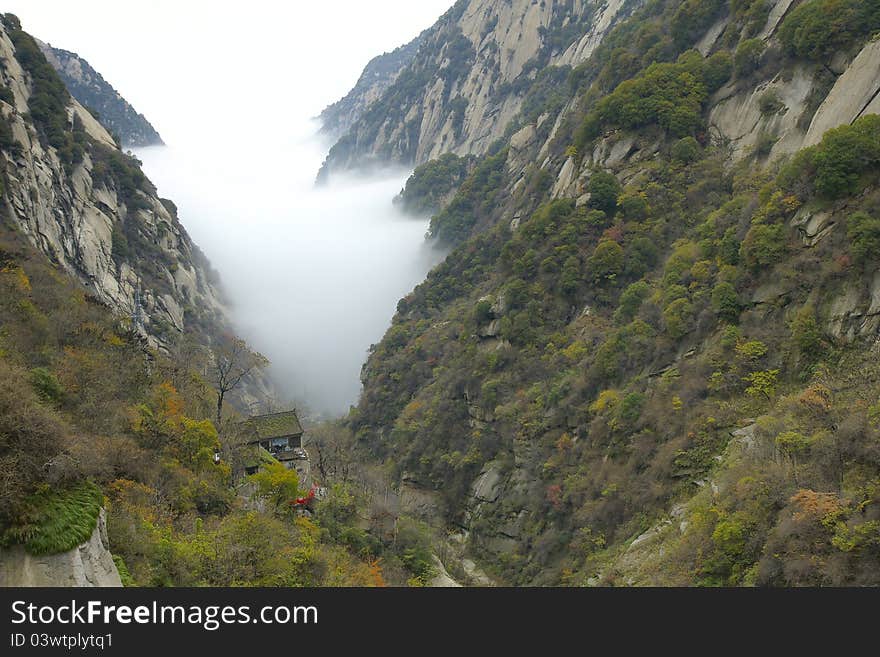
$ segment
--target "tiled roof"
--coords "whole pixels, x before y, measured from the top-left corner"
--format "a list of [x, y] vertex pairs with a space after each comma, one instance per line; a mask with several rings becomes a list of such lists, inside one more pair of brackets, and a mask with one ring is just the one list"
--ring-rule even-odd
[[252, 417], [246, 423], [248, 428], [254, 435], [254, 440], [263, 440], [282, 437], [302, 435], [303, 430], [298, 418], [296, 411], [288, 411], [284, 412]]

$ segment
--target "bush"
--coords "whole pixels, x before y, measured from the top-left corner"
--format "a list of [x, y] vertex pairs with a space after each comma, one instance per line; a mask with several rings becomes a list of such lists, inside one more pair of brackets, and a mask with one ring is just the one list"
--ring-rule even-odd
[[34, 390], [42, 401], [53, 404], [57, 404], [61, 402], [64, 396], [64, 388], [55, 376], [45, 368], [36, 368], [31, 371], [31, 384]]
[[847, 235], [850, 242], [850, 250], [856, 262], [863, 264], [874, 263], [880, 261], [880, 218], [871, 216], [863, 212], [856, 212], [847, 219]]
[[[708, 94], [707, 85], [703, 78], [706, 73], [705, 63], [699, 53], [688, 52], [682, 55], [676, 63], [654, 63], [638, 76], [620, 83], [612, 93], [604, 97], [587, 116], [576, 140], [576, 146], [580, 147], [599, 136], [602, 128], [607, 126], [628, 129], [636, 129], [656, 124], [673, 136], [681, 137], [694, 133], [701, 123], [702, 108]], [[717, 77], [717, 70], [713, 68], [713, 82]]]
[[608, 239], [603, 239], [597, 246], [589, 262], [590, 270], [594, 282], [598, 284], [608, 281], [613, 281], [622, 269], [624, 253], [622, 248], [618, 242]]
[[786, 107], [781, 100], [777, 91], [773, 90], [768, 90], [762, 94], [759, 100], [759, 108], [762, 115], [768, 116], [779, 112]]
[[764, 52], [765, 46], [762, 40], [757, 38], [753, 38], [741, 42], [737, 48], [734, 57], [734, 68], [738, 77], [744, 78], [752, 74], [759, 66]]
[[779, 263], [787, 250], [785, 231], [783, 225], [775, 225], [757, 224], [750, 228], [741, 246], [740, 253], [741, 260], [748, 266], [753, 269], [775, 265]]
[[880, 0], [809, 0], [789, 12], [779, 29], [779, 37], [786, 51], [790, 54], [818, 61], [824, 60], [839, 50], [855, 44], [859, 44], [871, 34], [880, 28]]
[[460, 185], [467, 175], [474, 159], [473, 157], [459, 157], [452, 153], [446, 153], [438, 158], [417, 167], [406, 183], [404, 189], [395, 200], [405, 212], [415, 215], [428, 215], [436, 213], [440, 209], [443, 199]]
[[613, 174], [600, 170], [592, 173], [589, 183], [589, 191], [591, 195], [589, 206], [602, 211], [610, 218], [614, 216], [617, 208], [618, 197], [620, 193], [620, 186], [616, 178]]
[[688, 164], [698, 160], [701, 155], [702, 150], [699, 144], [695, 138], [688, 136], [677, 141], [673, 146], [671, 150], [671, 155], [674, 160], [682, 164]]
[[635, 317], [644, 301], [650, 295], [651, 289], [649, 285], [644, 281], [639, 281], [632, 284], [621, 294], [618, 308], [615, 314], [615, 320], [621, 323], [628, 323]]
[[734, 323], [738, 318], [741, 310], [741, 306], [736, 288], [731, 284], [727, 282], [722, 282], [715, 286], [713, 290], [711, 299], [713, 308], [721, 318]]
[[681, 298], [670, 303], [663, 311], [663, 318], [667, 333], [674, 339], [678, 339], [682, 337], [692, 330], [694, 319], [694, 309], [692, 304], [687, 299]]
[[0, 492], [0, 521], [14, 522], [21, 517], [25, 498], [36, 490], [39, 485], [47, 480], [46, 464], [51, 462], [61, 451], [67, 433], [58, 418], [48, 409], [39, 403], [36, 395], [32, 390], [29, 378], [25, 373], [0, 361], [0, 478], [3, 482]]
[[808, 304], [797, 312], [791, 324], [791, 331], [792, 339], [798, 349], [807, 359], [814, 360], [821, 355], [823, 343], [821, 330], [817, 321], [814, 307]]
[[730, 78], [733, 72], [734, 65], [732, 56], [728, 51], [722, 50], [711, 55], [705, 62], [705, 70], [703, 76], [707, 89], [708, 93], [713, 93], [722, 87]]

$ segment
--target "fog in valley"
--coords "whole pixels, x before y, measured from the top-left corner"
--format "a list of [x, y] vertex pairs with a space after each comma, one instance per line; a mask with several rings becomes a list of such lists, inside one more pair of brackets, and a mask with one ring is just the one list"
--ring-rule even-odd
[[369, 177], [334, 178], [328, 186], [314, 187], [314, 176], [322, 160], [325, 144], [313, 136], [314, 124], [303, 123], [298, 131], [246, 153], [203, 147], [193, 151], [172, 147], [153, 147], [137, 151], [146, 171], [164, 196], [174, 199], [189, 232], [219, 270], [240, 332], [272, 361], [271, 372], [285, 394], [305, 402], [312, 410], [338, 412], [357, 400], [359, 372], [370, 345], [378, 341], [389, 324], [398, 299], [410, 291], [441, 258], [441, 253], [424, 241], [428, 221], [401, 216], [391, 203], [405, 181], [408, 171], [382, 172]]
[[47, 43], [79, 53], [153, 123], [168, 145], [136, 152], [161, 195], [177, 203], [181, 221], [220, 273], [238, 331], [273, 362], [271, 373], [284, 393], [317, 411], [342, 412], [358, 398], [359, 372], [370, 344], [378, 342], [389, 325], [398, 300], [414, 287], [442, 256], [424, 243], [427, 221], [401, 217], [392, 206], [392, 198], [402, 187], [408, 171], [372, 172], [369, 178], [334, 179], [328, 187], [317, 189], [312, 185], [329, 144], [315, 137], [316, 124], [310, 119], [352, 88], [365, 64], [374, 56], [410, 41], [449, 7], [453, 0], [379, 0], [369, 3], [349, 0], [320, 4], [255, 0], [245, 5], [212, 1], [129, 3], [101, 0], [60, 3], [54, 0], [8, 0], [5, 9], [19, 15], [25, 28]]

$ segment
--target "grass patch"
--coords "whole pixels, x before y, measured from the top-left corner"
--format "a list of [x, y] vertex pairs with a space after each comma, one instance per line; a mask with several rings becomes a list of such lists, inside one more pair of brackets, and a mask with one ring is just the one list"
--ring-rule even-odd
[[122, 557], [118, 555], [112, 555], [113, 560], [120, 576], [121, 581], [124, 587], [135, 586], [135, 583]]
[[2, 543], [6, 545], [15, 544], [23, 544], [27, 552], [33, 555], [44, 555], [61, 553], [73, 549], [89, 539], [96, 528], [100, 510], [103, 504], [103, 495], [98, 486], [88, 480], [65, 490], [37, 492], [27, 500], [27, 515], [19, 525], [9, 528], [4, 533]]

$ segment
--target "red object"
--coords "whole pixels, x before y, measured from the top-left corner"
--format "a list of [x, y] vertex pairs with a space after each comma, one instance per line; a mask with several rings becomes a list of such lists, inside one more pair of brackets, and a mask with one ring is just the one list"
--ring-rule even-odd
[[317, 486], [313, 485], [310, 490], [306, 497], [298, 498], [294, 501], [290, 503], [294, 506], [306, 506], [315, 499], [316, 493], [316, 487]]

